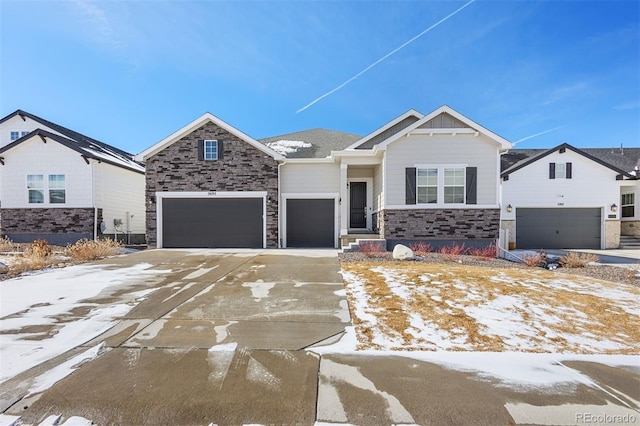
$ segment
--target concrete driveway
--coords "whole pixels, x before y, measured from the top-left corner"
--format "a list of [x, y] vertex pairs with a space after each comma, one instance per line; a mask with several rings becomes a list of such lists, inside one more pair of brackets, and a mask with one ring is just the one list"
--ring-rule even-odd
[[[640, 369], [637, 365], [620, 367], [594, 362], [591, 358], [540, 354], [497, 354], [436, 352], [411, 354], [344, 351], [333, 345], [351, 323], [336, 250], [277, 250], [255, 251], [179, 250], [152, 250], [101, 261], [106, 269], [122, 268], [146, 262], [151, 270], [163, 271], [161, 281], [113, 284], [117, 291], [95, 296], [89, 303], [107, 305], [141, 289], [152, 290], [106, 334], [88, 337], [85, 344], [0, 384], [0, 400], [4, 414], [0, 416], [0, 426], [20, 417], [21, 424], [61, 424], [76, 415], [100, 425], [126, 425], [353, 424], [364, 425], [423, 424], [453, 425], [464, 424], [589, 424], [585, 419], [627, 419], [626, 424], [640, 424]], [[105, 343], [99, 356], [81, 365], [75, 364], [76, 371], [40, 392], [30, 392], [45, 376], [101, 342]], [[477, 371], [478, 360], [492, 368], [508, 366], [512, 371], [530, 371], [531, 380], [514, 386], [501, 381], [499, 372], [489, 374]]]

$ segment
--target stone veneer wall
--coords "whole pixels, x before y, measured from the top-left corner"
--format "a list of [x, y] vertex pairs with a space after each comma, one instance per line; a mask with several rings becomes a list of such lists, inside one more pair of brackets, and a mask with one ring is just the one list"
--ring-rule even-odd
[[621, 222], [618, 220], [605, 220], [605, 249], [612, 249], [619, 248], [620, 244], [621, 226]]
[[6, 208], [0, 209], [1, 223], [1, 232], [3, 236], [7, 236], [17, 242], [24, 242], [39, 238], [48, 239], [51, 243], [72, 242], [82, 238], [93, 238], [95, 208], [88, 208]]
[[[278, 162], [267, 154], [232, 134], [214, 124], [209, 122], [148, 159], [146, 163], [146, 207], [147, 243], [154, 248], [157, 244], [157, 214], [155, 193], [159, 191], [166, 192], [239, 191], [266, 191], [272, 201], [267, 201], [267, 247], [273, 248], [278, 247]], [[223, 139], [223, 155], [221, 160], [198, 160], [198, 139]]]
[[382, 237], [391, 240], [471, 240], [475, 239], [494, 240], [499, 237], [500, 215], [499, 209], [409, 209], [407, 210], [384, 210], [380, 212], [382, 225], [381, 230]]

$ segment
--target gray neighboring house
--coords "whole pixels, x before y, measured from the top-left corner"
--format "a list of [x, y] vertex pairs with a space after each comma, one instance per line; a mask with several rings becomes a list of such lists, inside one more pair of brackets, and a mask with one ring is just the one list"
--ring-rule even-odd
[[208, 112], [136, 156], [136, 160], [146, 164], [146, 201], [147, 239], [152, 247], [338, 247], [353, 236], [385, 239], [389, 248], [398, 242], [425, 241], [434, 245], [456, 243], [481, 246], [495, 243], [499, 233], [500, 217], [500, 155], [512, 147], [508, 141], [447, 106], [443, 106], [425, 115], [411, 109], [364, 137], [320, 129], [287, 134], [258, 141]]
[[133, 160], [133, 155], [124, 151], [22, 110], [18, 110], [0, 119], [0, 233], [17, 242], [29, 242], [35, 239], [45, 239], [51, 243], [63, 245], [83, 238], [92, 239], [103, 235], [114, 237], [128, 243], [144, 243], [145, 228], [144, 215], [144, 166]]

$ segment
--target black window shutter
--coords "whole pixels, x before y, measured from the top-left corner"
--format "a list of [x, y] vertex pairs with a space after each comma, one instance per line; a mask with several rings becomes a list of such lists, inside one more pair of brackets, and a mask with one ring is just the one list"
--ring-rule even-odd
[[416, 204], [416, 168], [414, 167], [412, 168], [406, 168], [406, 173], [405, 196], [405, 203], [408, 205], [412, 204]]
[[555, 163], [549, 163], [549, 179], [555, 179]]
[[572, 164], [573, 163], [570, 162], [566, 163], [566, 177], [567, 179], [571, 179], [572, 177]]
[[466, 167], [466, 204], [477, 204], [477, 167]]
[[219, 139], [218, 138], [217, 145], [217, 149], [218, 159], [223, 159], [223, 155], [224, 149], [223, 140]]
[[204, 160], [204, 140], [199, 140], [197, 141], [198, 147], [198, 159], [200, 160]]

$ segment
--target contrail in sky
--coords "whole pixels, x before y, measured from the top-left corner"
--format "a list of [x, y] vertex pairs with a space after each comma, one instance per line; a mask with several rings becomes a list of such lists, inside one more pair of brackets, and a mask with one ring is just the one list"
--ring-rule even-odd
[[551, 129], [528, 136], [518, 140], [518, 141], [513, 142], [512, 146], [514, 146], [519, 143], [524, 141], [530, 139], [555, 131], [564, 127], [566, 127], [564, 125], [562, 126], [556, 127]]
[[368, 71], [372, 68], [385, 60], [389, 57], [416, 40], [428, 32], [447, 20], [461, 11], [476, 0], [471, 0], [453, 12], [409, 40], [390, 52], [367, 67], [335, 88], [315, 99], [313, 101], [296, 111], [296, 113], [300, 113], [324, 98], [336, 92]]

